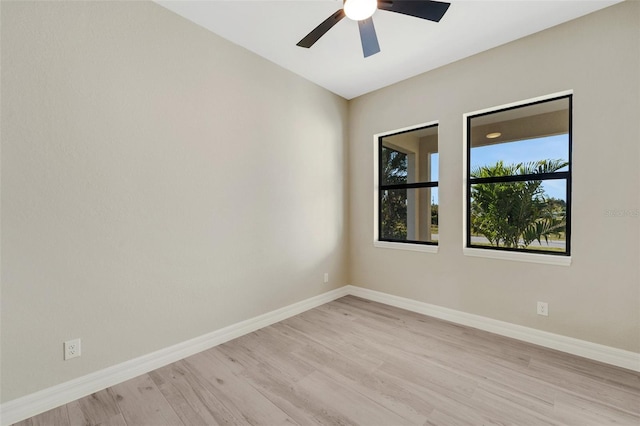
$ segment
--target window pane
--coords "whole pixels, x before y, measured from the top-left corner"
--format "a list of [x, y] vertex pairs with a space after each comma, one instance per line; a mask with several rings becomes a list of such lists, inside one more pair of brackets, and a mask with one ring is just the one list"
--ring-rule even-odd
[[409, 189], [387, 190], [382, 191], [380, 218], [380, 240], [433, 242], [437, 242], [437, 223], [438, 212], [437, 205], [437, 188], [420, 188], [418, 189]]
[[429, 241], [437, 242], [439, 237], [438, 216], [439, 210], [438, 191], [438, 187], [428, 188], [431, 191], [426, 193], [427, 198], [430, 196], [430, 215], [431, 219], [430, 224], [430, 229], [431, 233]]
[[439, 171], [439, 154], [436, 152], [430, 154], [430, 168], [429, 166], [430, 174], [430, 181], [432, 182], [436, 182], [438, 181]]
[[382, 148], [381, 153], [381, 174], [380, 181], [381, 185], [426, 182], [437, 182], [437, 161], [438, 143], [437, 126], [432, 126], [425, 128], [421, 128], [397, 134], [381, 137]]
[[538, 167], [537, 162], [546, 161], [544, 167], [546, 172], [567, 171], [569, 158], [569, 99], [565, 98], [478, 116], [470, 118], [470, 162], [472, 175], [483, 167], [494, 169], [500, 164], [506, 169], [505, 174], [526, 174], [526, 166], [516, 173], [517, 164], [529, 163], [529, 169]]
[[[507, 142], [477, 147], [471, 149], [471, 166], [472, 176], [477, 174], [479, 168], [495, 169], [500, 162], [505, 167], [505, 174], [523, 174], [530, 170], [534, 170], [540, 161], [546, 161], [545, 170], [549, 172], [568, 171], [568, 134], [560, 135], [514, 142]], [[521, 163], [525, 166], [518, 170], [516, 166]], [[527, 163], [534, 163], [532, 167], [526, 167]]]
[[408, 161], [408, 155], [388, 147], [387, 148], [383, 143], [381, 155], [381, 178], [380, 180], [383, 185], [390, 184], [398, 184], [407, 183]]
[[471, 245], [539, 250], [566, 253], [566, 179], [554, 180], [475, 184], [471, 185]]

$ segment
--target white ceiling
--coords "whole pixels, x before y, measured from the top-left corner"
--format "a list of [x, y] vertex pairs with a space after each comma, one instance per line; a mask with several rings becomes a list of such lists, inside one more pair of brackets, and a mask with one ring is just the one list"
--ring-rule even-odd
[[475, 0], [451, 0], [451, 6], [441, 21], [436, 23], [401, 14], [378, 10], [373, 16], [381, 52], [363, 59], [357, 23], [345, 17], [308, 50], [295, 44], [319, 24], [342, 6], [342, 0], [167, 0], [156, 0], [157, 3], [231, 41], [345, 98], [350, 99], [491, 48], [576, 18], [614, 4], [622, 0], [507, 0], [497, 1]]

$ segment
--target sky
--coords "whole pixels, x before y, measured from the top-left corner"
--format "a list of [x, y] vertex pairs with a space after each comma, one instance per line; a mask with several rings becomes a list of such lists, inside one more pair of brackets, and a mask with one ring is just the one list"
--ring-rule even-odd
[[[471, 153], [471, 169], [484, 165], [492, 165], [501, 160], [506, 164], [534, 161], [545, 159], [555, 159], [568, 160], [568, 134], [560, 135], [514, 142], [504, 143], [472, 148]], [[562, 180], [550, 180], [543, 183], [543, 187], [548, 196], [562, 199], [566, 199], [566, 182]], [[431, 163], [432, 167], [432, 180], [437, 182], [439, 174], [438, 154], [433, 154]], [[432, 200], [438, 204], [437, 191], [433, 191]], [[563, 171], [568, 170], [564, 167]]]

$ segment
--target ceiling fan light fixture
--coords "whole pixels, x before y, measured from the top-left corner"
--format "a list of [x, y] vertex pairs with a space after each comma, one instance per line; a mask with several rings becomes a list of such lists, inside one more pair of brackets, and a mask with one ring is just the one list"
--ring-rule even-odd
[[344, 12], [348, 18], [353, 20], [358, 21], [364, 20], [370, 18], [375, 12], [377, 8], [377, 0], [346, 0], [344, 4]]
[[436, 0], [380, 0], [379, 4], [377, 0], [344, 0], [343, 8], [336, 11], [316, 27], [295, 45], [307, 49], [311, 47], [332, 28], [345, 17], [357, 21], [363, 50], [363, 54], [365, 58], [380, 52], [380, 48], [372, 18], [377, 9], [411, 16], [435, 22], [439, 22], [451, 4]]

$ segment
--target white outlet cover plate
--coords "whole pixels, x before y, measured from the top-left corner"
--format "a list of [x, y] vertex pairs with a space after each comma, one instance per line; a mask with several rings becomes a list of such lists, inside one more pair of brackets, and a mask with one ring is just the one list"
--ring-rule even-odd
[[544, 302], [538, 302], [537, 307], [537, 314], [540, 315], [544, 316], [548, 316], [548, 304]]
[[64, 360], [66, 360], [81, 356], [81, 339], [76, 339], [70, 340], [64, 342]]

